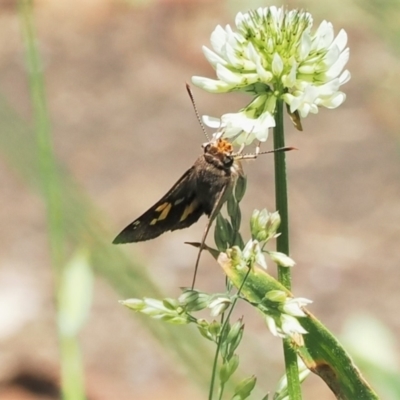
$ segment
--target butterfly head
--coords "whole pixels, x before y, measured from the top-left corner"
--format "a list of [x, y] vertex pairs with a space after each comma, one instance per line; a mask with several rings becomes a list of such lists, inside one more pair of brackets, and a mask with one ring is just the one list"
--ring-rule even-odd
[[214, 138], [213, 140], [205, 143], [202, 146], [204, 150], [204, 157], [207, 162], [213, 165], [219, 169], [230, 170], [233, 165], [235, 160], [235, 156], [233, 147], [231, 143], [225, 139], [221, 138]]

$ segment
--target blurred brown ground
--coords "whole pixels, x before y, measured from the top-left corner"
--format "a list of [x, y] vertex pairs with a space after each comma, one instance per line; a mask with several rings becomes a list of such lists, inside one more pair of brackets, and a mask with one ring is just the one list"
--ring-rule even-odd
[[[163, 195], [200, 153], [200, 145], [204, 140], [185, 90], [185, 85], [192, 75], [214, 76], [201, 53], [201, 44], [209, 44], [209, 35], [217, 23], [232, 23], [234, 14], [223, 2], [201, 1], [162, 1], [141, 7], [107, 0], [77, 2], [41, 0], [37, 2], [36, 17], [41, 53], [44, 60], [47, 92], [57, 155], [99, 208], [115, 234]], [[315, 25], [323, 18], [332, 21], [336, 29], [345, 28], [349, 36], [351, 81], [343, 87], [348, 97], [344, 105], [333, 111], [323, 110], [303, 121], [304, 133], [296, 132], [287, 120], [287, 143], [300, 149], [288, 155], [291, 220], [291, 254], [298, 264], [294, 270], [294, 294], [315, 300], [310, 308], [335, 334], [340, 334], [344, 322], [354, 314], [367, 312], [387, 325], [396, 336], [400, 334], [399, 302], [400, 262], [400, 171], [398, 137], [400, 121], [394, 83], [399, 73], [399, 60], [373, 31], [359, 21], [365, 17], [355, 8], [323, 8], [309, 1], [306, 7], [311, 13], [316, 6]], [[41, 371], [57, 381], [57, 349], [52, 300], [52, 280], [49, 262], [44, 206], [40, 197], [29, 190], [10, 165], [0, 159], [0, 296], [16, 323], [0, 328], [0, 381], [5, 382], [19, 371]], [[93, 399], [202, 399], [190, 378], [149, 335], [138, 319], [117, 305], [118, 296], [102, 281], [97, 281], [91, 316], [81, 336], [89, 390]], [[153, 276], [171, 297], [177, 296], [180, 288], [190, 282], [192, 269], [187, 267], [196, 253], [182, 242], [199, 240], [206, 219], [202, 219], [195, 227], [159, 237], [157, 241], [129, 246], [128, 251], [145, 262]], [[13, 2], [3, 0], [0, 4], [0, 90], [25, 119], [32, 119], [18, 19]], [[281, 348], [276, 339], [266, 335], [263, 322], [257, 316], [245, 319], [249, 338], [245, 341], [244, 370], [262, 377], [262, 387], [272, 389], [282, 370]], [[248, 193], [243, 202], [244, 222], [255, 208], [274, 209], [272, 158], [264, 157], [245, 166], [249, 181]], [[216, 116], [244, 106], [246, 99], [237, 95], [211, 95], [194, 89], [199, 112]], [[203, 290], [223, 290], [223, 276], [214, 264], [204, 256], [198, 283]], [[329, 400], [334, 398], [318, 378], [313, 377], [305, 384], [305, 398]], [[24, 397], [9, 388], [2, 400], [54, 397]], [[291, 6], [305, 6], [293, 0]], [[260, 354], [260, 342], [266, 351]]]

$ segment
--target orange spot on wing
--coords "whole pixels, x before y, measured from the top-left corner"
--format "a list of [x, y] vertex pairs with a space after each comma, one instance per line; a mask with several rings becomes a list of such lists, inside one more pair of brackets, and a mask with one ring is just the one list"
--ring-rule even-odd
[[160, 212], [164, 210], [170, 203], [166, 202], [165, 202], [159, 206], [155, 209], [155, 211]]
[[184, 221], [189, 215], [195, 211], [198, 205], [198, 203], [195, 198], [190, 204], [186, 206], [180, 219], [180, 222]]
[[168, 215], [172, 207], [171, 203], [163, 203], [167, 205], [163, 208], [163, 209], [160, 215], [157, 219], [159, 221], [164, 220]]

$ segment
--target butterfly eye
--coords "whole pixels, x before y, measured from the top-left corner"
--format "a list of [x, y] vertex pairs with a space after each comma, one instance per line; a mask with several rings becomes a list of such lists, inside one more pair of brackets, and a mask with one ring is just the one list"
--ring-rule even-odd
[[228, 165], [233, 163], [233, 157], [229, 156], [225, 156], [223, 159], [223, 163], [224, 165]]
[[208, 143], [203, 145], [204, 151], [205, 153], [209, 152], [210, 148], [211, 148], [211, 144]]

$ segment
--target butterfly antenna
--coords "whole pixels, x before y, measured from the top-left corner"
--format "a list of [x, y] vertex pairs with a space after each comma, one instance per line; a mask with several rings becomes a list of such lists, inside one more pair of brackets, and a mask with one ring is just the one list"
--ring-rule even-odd
[[293, 147], [282, 147], [280, 148], [268, 151], [261, 152], [257, 152], [253, 154], [239, 154], [237, 155], [237, 159], [256, 159], [259, 155], [266, 154], [274, 153], [279, 152], [284, 152], [293, 150], [297, 150], [297, 148]]
[[268, 154], [278, 152], [283, 152], [295, 150], [299, 150], [295, 147], [282, 147], [273, 150], [261, 152], [257, 153], [257, 155], [264, 154]]
[[193, 108], [198, 121], [202, 129], [204, 134], [206, 137], [209, 142], [210, 140], [209, 136], [202, 121], [197, 109], [197, 107], [195, 103], [193, 94], [189, 84], [187, 82], [186, 84], [186, 88], [192, 103]]

